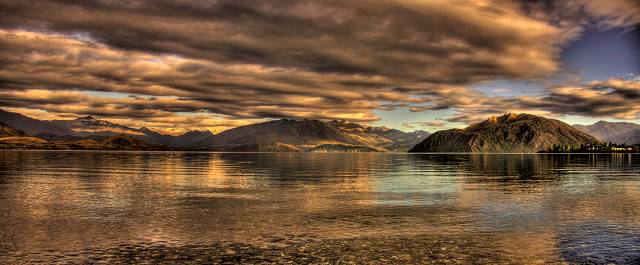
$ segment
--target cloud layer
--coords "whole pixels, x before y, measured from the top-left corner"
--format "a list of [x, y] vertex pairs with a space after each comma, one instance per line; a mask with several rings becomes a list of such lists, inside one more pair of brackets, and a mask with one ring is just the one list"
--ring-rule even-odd
[[[95, 115], [117, 119], [131, 119], [128, 123], [161, 127], [229, 127], [260, 119], [290, 117], [325, 119], [342, 119], [365, 122], [379, 120], [373, 110], [406, 107], [414, 111], [452, 109], [457, 111], [450, 121], [471, 121], [481, 114], [523, 109], [574, 114], [634, 118], [638, 109], [618, 108], [599, 101], [612, 93], [626, 104], [637, 103], [628, 89], [635, 84], [618, 84], [610, 90], [598, 90], [596, 84], [576, 88], [580, 93], [566, 93], [568, 88], [552, 87], [544, 97], [491, 98], [468, 87], [474, 83], [496, 79], [541, 79], [558, 72], [561, 66], [559, 55], [561, 47], [577, 35], [587, 19], [595, 19], [601, 27], [622, 27], [638, 24], [638, 5], [631, 1], [545, 1], [532, 3], [528, 1], [399, 0], [241, 1], [222, 0], [202, 1], [18, 1], [0, 0], [0, 106], [17, 109], [44, 110], [55, 115]], [[596, 108], [566, 105], [581, 94], [581, 104], [595, 104]]]

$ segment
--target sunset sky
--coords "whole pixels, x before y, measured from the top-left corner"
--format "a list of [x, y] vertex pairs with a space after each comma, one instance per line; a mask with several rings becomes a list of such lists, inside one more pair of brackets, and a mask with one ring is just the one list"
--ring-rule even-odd
[[341, 119], [391, 127], [407, 131], [422, 129], [431, 131], [459, 127], [507, 112], [524, 112], [557, 118], [569, 123], [589, 124], [599, 120], [640, 122], [640, 0], [560, 0], [556, 1], [476, 0], [263, 0], [256, 0], [56, 1], [0, 0], [0, 108], [42, 119], [67, 119], [90, 115], [128, 126], [154, 128], [161, 131], [177, 131], [202, 128], [218, 131], [245, 124], [280, 118]]

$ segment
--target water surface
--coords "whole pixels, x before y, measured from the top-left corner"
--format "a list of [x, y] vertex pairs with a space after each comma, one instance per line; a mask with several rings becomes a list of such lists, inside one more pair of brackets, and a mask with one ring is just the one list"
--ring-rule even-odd
[[370, 153], [353, 154], [130, 152], [0, 151], [0, 263], [118, 263], [235, 262], [258, 263], [286, 262], [307, 263], [430, 263], [549, 263], [640, 264], [640, 155], [630, 154], [405, 154]]

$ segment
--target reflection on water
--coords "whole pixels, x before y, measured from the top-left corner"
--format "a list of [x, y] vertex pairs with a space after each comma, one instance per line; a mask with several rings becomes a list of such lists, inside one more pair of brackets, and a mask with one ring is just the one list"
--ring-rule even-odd
[[192, 260], [221, 255], [212, 261], [276, 261], [289, 258], [298, 262], [360, 260], [373, 257], [376, 263], [437, 261], [441, 260], [516, 263], [639, 263], [640, 256], [640, 156], [628, 154], [504, 154], [376, 154], [254, 153], [107, 152], [59, 152], [1, 151], [0, 156], [0, 262], [94, 262], [110, 256], [115, 261], [130, 261], [139, 256], [161, 260], [170, 256]]

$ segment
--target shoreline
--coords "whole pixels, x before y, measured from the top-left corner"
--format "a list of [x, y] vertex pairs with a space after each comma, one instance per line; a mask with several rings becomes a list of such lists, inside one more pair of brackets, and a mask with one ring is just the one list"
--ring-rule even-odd
[[473, 155], [544, 155], [549, 154], [553, 155], [588, 154], [640, 154], [640, 152], [575, 152], [577, 153], [569, 152], [542, 152], [520, 153], [507, 153], [503, 152], [497, 153], [481, 152], [280, 152], [258, 151], [235, 151], [213, 150], [200, 150], [178, 149], [156, 150], [137, 150], [115, 149], [20, 149], [0, 148], [0, 151], [47, 151], [70, 152], [159, 152], [157, 153], [166, 152], [179, 152], [202, 153], [234, 153], [238, 154], [247, 153], [265, 153], [276, 154], [280, 153], [285, 154], [298, 154], [302, 153], [313, 154], [402, 154], [413, 155], [436, 154], [462, 155], [466, 154]]

